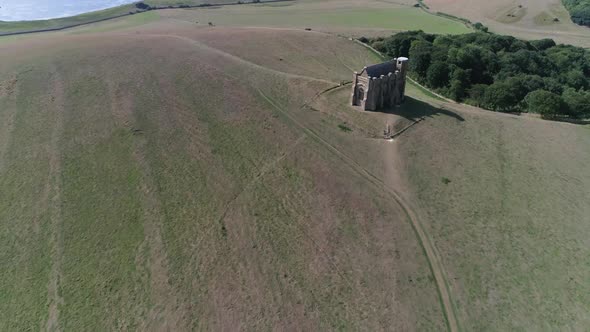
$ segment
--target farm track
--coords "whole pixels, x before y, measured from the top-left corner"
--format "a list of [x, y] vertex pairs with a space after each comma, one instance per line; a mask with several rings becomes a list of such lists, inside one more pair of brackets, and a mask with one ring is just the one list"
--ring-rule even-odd
[[267, 100], [269, 104], [287, 118], [287, 120], [334, 153], [343, 161], [360, 175], [376, 186], [388, 193], [397, 204], [401, 207], [415, 232], [419, 242], [428, 260], [430, 269], [434, 277], [449, 330], [453, 332], [459, 331], [459, 328], [453, 304], [442, 264], [426, 232], [420, 223], [416, 214], [396, 190], [386, 185], [384, 181], [367, 170], [339, 149], [334, 146], [312, 130], [302, 124], [260, 90], [258, 90], [262, 97]]
[[301, 143], [302, 143], [307, 136], [301, 136], [285, 151], [275, 159], [262, 166], [258, 172], [258, 174], [244, 186], [244, 188], [237, 193], [232, 198], [226, 205], [224, 211], [218, 221], [219, 223], [223, 223], [224, 220], [231, 208], [235, 202], [240, 196], [254, 185], [260, 179], [266, 174], [277, 166], [277, 164], [286, 158], [290, 153], [293, 150]]
[[228, 58], [244, 65], [257, 69], [270, 73], [279, 75], [290, 78], [310, 80], [322, 82], [330, 84], [336, 84], [337, 82], [332, 81], [308, 76], [302, 75], [293, 74], [280, 71], [259, 65], [234, 55], [212, 47], [205, 44], [197, 40], [182, 36], [175, 35], [157, 34], [147, 34], [144, 36], [148, 36], [162, 38], [173, 38], [193, 44], [205, 50], [210, 52], [215, 53], [223, 57]]
[[63, 229], [61, 207], [61, 169], [60, 142], [64, 129], [64, 84], [58, 68], [53, 68], [54, 74], [52, 85], [52, 99], [50, 107], [54, 114], [54, 121], [49, 149], [49, 168], [48, 181], [46, 190], [50, 196], [48, 208], [51, 233], [50, 237], [51, 263], [51, 267], [48, 285], [48, 317], [45, 326], [45, 331], [59, 331], [59, 306], [63, 304], [63, 299], [60, 295], [59, 291], [62, 274], [63, 246]]
[[0, 172], [2, 172], [5, 166], [6, 160], [6, 154], [12, 139], [12, 133], [14, 129], [14, 123], [17, 111], [16, 98], [17, 100], [19, 86], [18, 81], [18, 75], [13, 75], [8, 81], [2, 82], [0, 80], [0, 101], [5, 98], [5, 105], [7, 105], [0, 114]]

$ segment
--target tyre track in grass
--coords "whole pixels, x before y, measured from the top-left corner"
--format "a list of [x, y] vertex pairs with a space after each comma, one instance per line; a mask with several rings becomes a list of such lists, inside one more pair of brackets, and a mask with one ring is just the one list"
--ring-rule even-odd
[[436, 254], [434, 247], [429, 237], [419, 221], [416, 214], [397, 191], [386, 185], [384, 181], [367, 170], [350, 157], [327, 141], [311, 129], [305, 126], [298, 121], [284, 109], [275, 103], [273, 99], [268, 96], [261, 90], [257, 88], [259, 94], [274, 108], [290, 122], [316, 141], [323, 145], [338, 157], [361, 176], [387, 193], [401, 208], [412, 227], [420, 244], [429, 264], [429, 267], [434, 278], [448, 329], [452, 332], [458, 332], [459, 328], [453, 304], [441, 261]]
[[[133, 97], [126, 92], [124, 88], [115, 84], [117, 79], [109, 78], [108, 90], [110, 95], [111, 105], [111, 110], [116, 127], [124, 128], [130, 132], [133, 138], [131, 150], [131, 155], [139, 172], [138, 194], [143, 214], [144, 240], [141, 247], [147, 246], [147, 256], [145, 260], [147, 264], [150, 303], [145, 320], [140, 322], [139, 330], [183, 331], [189, 329], [189, 322], [190, 310], [185, 298], [170, 284], [167, 251], [162, 236], [162, 225], [165, 221], [163, 216], [161, 202], [156, 189], [157, 188], [151, 166], [145, 156], [148, 142], [141, 130], [137, 129], [136, 108]], [[139, 262], [144, 260], [139, 258]]]
[[229, 59], [238, 63], [254, 69], [260, 70], [266, 73], [281, 75], [288, 78], [310, 80], [331, 84], [335, 84], [338, 82], [308, 76], [289, 73], [277, 70], [257, 64], [240, 57], [211, 46], [197, 40], [187, 37], [177, 35], [157, 34], [146, 34], [142, 36], [173, 39], [187, 43], [189, 43], [201, 49], [218, 55], [221, 57]]
[[61, 204], [61, 156], [60, 141], [62, 137], [64, 129], [64, 84], [58, 68], [54, 66], [53, 71], [53, 78], [51, 94], [51, 102], [49, 108], [54, 116], [54, 123], [51, 135], [49, 150], [49, 170], [47, 186], [45, 190], [48, 192], [49, 198], [48, 204], [50, 229], [50, 247], [51, 267], [48, 285], [48, 292], [47, 296], [48, 304], [48, 317], [45, 326], [45, 331], [59, 331], [59, 306], [64, 304], [63, 299], [59, 292], [62, 275], [63, 247], [63, 230]]
[[6, 162], [6, 153], [12, 139], [12, 134], [14, 127], [14, 123], [17, 111], [16, 98], [18, 94], [19, 85], [18, 82], [18, 75], [12, 75], [5, 81], [0, 81], [0, 106], [5, 105], [0, 111], [0, 173], [4, 170]]

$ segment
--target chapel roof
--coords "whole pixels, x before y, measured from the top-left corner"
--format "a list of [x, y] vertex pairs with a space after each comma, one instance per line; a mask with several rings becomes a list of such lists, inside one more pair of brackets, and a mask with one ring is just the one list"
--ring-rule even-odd
[[394, 73], [396, 70], [396, 66], [394, 61], [390, 61], [386, 62], [369, 66], [366, 67], [366, 72], [369, 77], [379, 77], [382, 75], [386, 75], [390, 73]]

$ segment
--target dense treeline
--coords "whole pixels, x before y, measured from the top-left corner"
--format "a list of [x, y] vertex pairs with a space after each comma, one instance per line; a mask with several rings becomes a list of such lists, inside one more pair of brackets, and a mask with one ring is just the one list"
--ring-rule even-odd
[[576, 23], [582, 25], [590, 26], [590, 0], [562, 0], [563, 4], [568, 10], [572, 19]]
[[545, 118], [563, 117], [584, 118], [590, 117], [590, 51], [569, 45], [556, 45], [553, 40], [547, 39], [528, 42], [511, 37], [482, 32], [478, 32], [462, 35], [438, 35], [428, 34], [421, 31], [411, 31], [397, 34], [390, 37], [370, 40], [362, 39], [379, 51], [392, 57], [405, 56], [410, 57], [410, 76], [432, 89], [452, 99], [496, 111], [509, 112], [532, 112], [541, 114]]

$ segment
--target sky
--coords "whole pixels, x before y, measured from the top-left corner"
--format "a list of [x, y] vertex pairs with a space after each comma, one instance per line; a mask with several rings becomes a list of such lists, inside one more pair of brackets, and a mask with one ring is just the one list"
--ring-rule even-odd
[[138, 0], [0, 0], [0, 21], [32, 20], [54, 18], [69, 16], [96, 10], [103, 9], [137, 1]]

